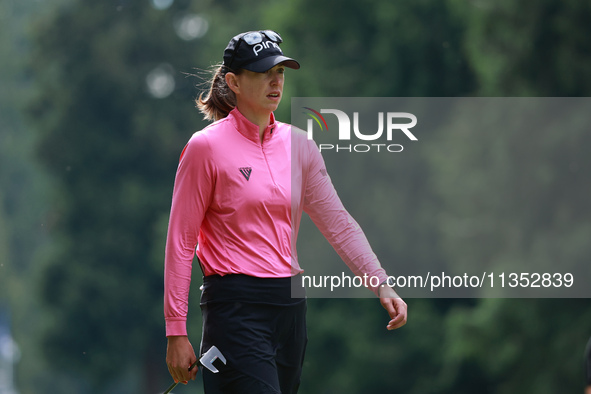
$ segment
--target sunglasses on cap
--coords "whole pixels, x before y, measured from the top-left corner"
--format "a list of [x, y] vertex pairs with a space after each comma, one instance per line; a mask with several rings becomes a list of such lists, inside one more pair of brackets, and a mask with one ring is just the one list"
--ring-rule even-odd
[[277, 33], [271, 30], [264, 30], [262, 31], [255, 31], [246, 33], [239, 38], [235, 48], [234, 48], [232, 56], [228, 64], [228, 68], [232, 69], [232, 65], [239, 48], [242, 41], [246, 42], [249, 45], [254, 45], [262, 43], [266, 39], [278, 44], [283, 42], [281, 36]]
[[277, 43], [282, 43], [283, 41], [279, 34], [271, 30], [266, 30], [262, 31], [258, 31], [246, 33], [240, 39], [244, 41], [250, 45], [254, 45], [263, 42], [264, 38], [266, 37], [270, 40]]

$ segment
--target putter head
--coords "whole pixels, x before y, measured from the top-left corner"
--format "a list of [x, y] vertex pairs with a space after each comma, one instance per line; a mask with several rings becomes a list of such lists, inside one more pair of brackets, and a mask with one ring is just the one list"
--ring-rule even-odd
[[220, 371], [212, 363], [217, 359], [221, 360], [224, 365], [226, 364], [226, 359], [220, 351], [216, 346], [212, 346], [199, 360], [202, 365], [209, 370], [214, 373], [218, 373]]

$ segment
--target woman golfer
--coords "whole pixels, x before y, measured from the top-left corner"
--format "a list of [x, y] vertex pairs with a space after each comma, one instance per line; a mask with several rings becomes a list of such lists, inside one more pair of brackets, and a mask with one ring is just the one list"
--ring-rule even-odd
[[[187, 336], [186, 321], [193, 255], [196, 251], [204, 277], [201, 298], [203, 322], [201, 355], [215, 345], [227, 359], [226, 365], [218, 365], [219, 374], [203, 369], [204, 393], [293, 394], [298, 390], [307, 338], [305, 318], [306, 302], [304, 297], [294, 298], [291, 293], [291, 278], [301, 273], [295, 248], [302, 210], [307, 213], [355, 274], [379, 278], [383, 284], [387, 277], [360, 228], [343, 207], [332, 185], [317, 147], [304, 133], [276, 120], [273, 113], [281, 102], [285, 68], [300, 69], [298, 62], [283, 55], [279, 45], [283, 40], [277, 33], [268, 30], [246, 32], [233, 37], [224, 51], [223, 61], [214, 76], [208, 94], [197, 100], [198, 108], [214, 123], [192, 136], [182, 152], [175, 181], [166, 247], [164, 308], [168, 343], [166, 362], [174, 381], [185, 383], [196, 376], [197, 368], [188, 368], [198, 359]], [[406, 324], [407, 306], [391, 288], [385, 285], [372, 288], [391, 317], [387, 329], [394, 329]]]

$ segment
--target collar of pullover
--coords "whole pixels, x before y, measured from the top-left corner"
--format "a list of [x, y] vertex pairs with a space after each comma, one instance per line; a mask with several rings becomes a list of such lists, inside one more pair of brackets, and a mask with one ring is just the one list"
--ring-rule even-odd
[[[260, 143], [259, 130], [259, 126], [258, 126], [251, 122], [236, 108], [235, 108], [229, 113], [228, 117], [231, 121], [235, 127], [242, 135], [256, 143]], [[272, 137], [273, 131], [276, 125], [275, 118], [273, 113], [271, 113], [270, 118], [270, 123], [267, 127], [264, 132], [263, 142], [268, 140]]]

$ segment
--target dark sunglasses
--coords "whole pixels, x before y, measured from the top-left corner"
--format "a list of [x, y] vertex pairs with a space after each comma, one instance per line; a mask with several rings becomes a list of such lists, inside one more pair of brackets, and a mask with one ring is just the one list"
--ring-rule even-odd
[[232, 65], [234, 61], [236, 53], [237, 53], [239, 48], [242, 41], [246, 42], [249, 45], [253, 45], [261, 43], [266, 39], [276, 43], [282, 43], [283, 41], [279, 34], [271, 30], [266, 30], [262, 31], [255, 31], [246, 33], [240, 37], [236, 46], [233, 51], [232, 56], [228, 65], [229, 68], [233, 70]]

